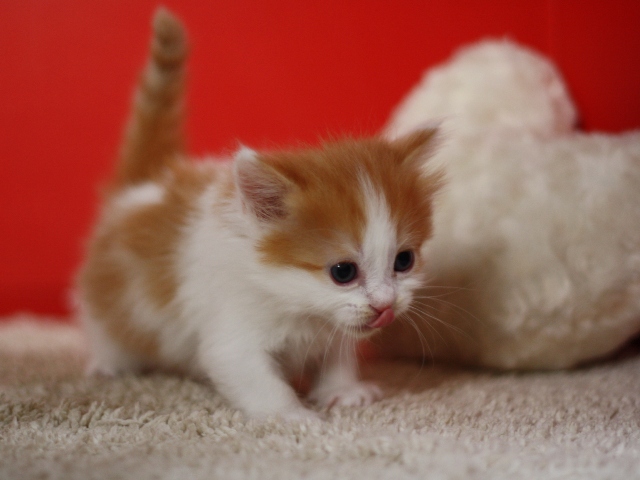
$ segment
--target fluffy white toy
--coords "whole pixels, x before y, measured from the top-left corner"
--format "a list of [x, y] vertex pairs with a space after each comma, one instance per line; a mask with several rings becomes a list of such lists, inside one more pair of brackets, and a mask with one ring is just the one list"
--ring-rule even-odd
[[486, 41], [462, 50], [449, 62], [428, 72], [393, 115], [384, 133], [392, 138], [434, 121], [441, 121], [442, 143], [433, 161], [446, 172], [448, 183], [437, 199], [434, 222], [434, 236], [428, 247], [430, 283], [408, 321], [396, 323], [378, 343], [386, 355], [421, 356], [498, 368], [544, 369], [568, 367], [612, 353], [640, 331], [640, 132], [612, 135], [582, 133], [575, 130], [576, 111], [559, 72], [549, 61], [534, 52], [507, 41]]

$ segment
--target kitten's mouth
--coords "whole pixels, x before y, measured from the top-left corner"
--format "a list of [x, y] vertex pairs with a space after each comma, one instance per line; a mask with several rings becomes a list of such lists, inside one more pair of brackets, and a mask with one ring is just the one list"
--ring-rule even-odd
[[364, 336], [368, 336], [374, 333], [375, 331], [392, 323], [395, 318], [395, 314], [392, 308], [388, 308], [382, 311], [365, 323], [358, 326], [349, 327], [351, 332]]
[[361, 327], [361, 330], [366, 332], [367, 331], [384, 327], [390, 324], [394, 321], [395, 317], [394, 312], [392, 308], [387, 308], [381, 312], [375, 317]]

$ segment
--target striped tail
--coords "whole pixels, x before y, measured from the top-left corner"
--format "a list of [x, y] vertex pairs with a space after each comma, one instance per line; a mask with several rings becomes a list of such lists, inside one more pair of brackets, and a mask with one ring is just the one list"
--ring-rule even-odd
[[185, 143], [183, 128], [184, 106], [185, 61], [188, 53], [186, 34], [182, 24], [166, 8], [158, 8], [153, 19], [153, 32], [149, 62], [141, 77], [134, 100], [132, 111], [122, 147], [116, 178], [116, 186], [121, 187], [153, 179], [177, 156], [184, 153]]

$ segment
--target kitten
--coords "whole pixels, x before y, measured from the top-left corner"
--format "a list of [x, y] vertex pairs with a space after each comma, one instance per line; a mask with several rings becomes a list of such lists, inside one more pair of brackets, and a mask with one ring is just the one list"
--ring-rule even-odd
[[79, 277], [81, 315], [93, 347], [89, 371], [109, 374], [151, 368], [177, 369], [207, 376], [230, 403], [252, 417], [275, 415], [288, 419], [312, 418], [318, 414], [305, 408], [284, 376], [300, 372], [304, 365], [318, 364], [317, 378], [308, 398], [321, 406], [368, 404], [381, 395], [378, 387], [358, 381], [354, 342], [370, 335], [408, 309], [414, 290], [421, 284], [422, 246], [431, 234], [431, 198], [439, 184], [439, 175], [429, 172], [425, 161], [435, 132], [425, 130], [392, 142], [374, 139], [332, 141], [316, 149], [260, 153], [242, 147], [229, 161], [189, 162], [183, 158], [182, 111], [186, 39], [181, 24], [163, 8], [156, 13], [150, 61], [140, 81], [119, 164]]

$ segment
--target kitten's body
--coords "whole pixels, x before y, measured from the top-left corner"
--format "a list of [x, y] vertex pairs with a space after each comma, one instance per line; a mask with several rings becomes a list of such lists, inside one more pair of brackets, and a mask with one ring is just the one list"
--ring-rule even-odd
[[304, 365], [321, 364], [311, 398], [321, 404], [366, 404], [380, 393], [375, 387], [357, 381], [354, 341], [385, 325], [407, 309], [414, 289], [420, 285], [421, 248], [430, 234], [431, 196], [437, 187], [437, 177], [426, 172], [423, 158], [433, 132], [423, 132], [392, 143], [374, 139], [336, 142], [315, 150], [261, 154], [242, 148], [232, 161], [190, 163], [182, 160], [181, 110], [185, 38], [180, 24], [163, 10], [156, 15], [152, 58], [142, 80], [119, 167], [80, 277], [82, 316], [94, 348], [90, 370], [111, 373], [153, 367], [176, 369], [206, 375], [230, 402], [253, 417], [274, 414], [293, 419], [314, 415], [304, 408], [279, 371], [299, 373]]

